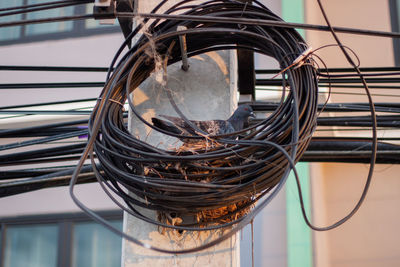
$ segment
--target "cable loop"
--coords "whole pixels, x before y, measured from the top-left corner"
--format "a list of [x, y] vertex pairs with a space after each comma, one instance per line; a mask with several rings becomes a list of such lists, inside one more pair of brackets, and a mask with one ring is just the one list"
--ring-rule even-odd
[[[131, 215], [156, 225], [178, 230], [200, 231], [233, 227], [225, 234], [207, 244], [195, 248], [177, 251], [153, 247], [115, 229], [111, 230], [140, 245], [166, 253], [187, 253], [207, 248], [228, 238], [251, 221], [258, 212], [274, 198], [284, 184], [289, 173], [306, 149], [316, 125], [318, 91], [316, 71], [307, 57], [301, 59], [306, 63], [296, 69], [290, 68], [285, 71], [285, 77], [282, 82], [283, 92], [276, 109], [260, 122], [239, 132], [222, 135], [207, 135], [206, 139], [218, 141], [214, 146], [185, 151], [160, 149], [130, 134], [123, 121], [123, 113], [120, 105], [113, 105], [109, 101], [124, 103], [127, 99], [133, 115], [142, 123], [159, 132], [179, 138], [206, 140], [204, 135], [184, 136], [159, 129], [143, 118], [129, 95], [154, 72], [160, 58], [169, 65], [182, 60], [182, 54], [179, 47], [179, 35], [186, 34], [187, 56], [191, 57], [211, 51], [245, 49], [274, 58], [284, 70], [307, 49], [305, 42], [295, 30], [289, 28], [249, 25], [243, 28], [239, 25], [219, 22], [205, 23], [196, 21], [152, 20], [144, 19], [127, 39], [113, 60], [105, 86], [89, 122], [90, 137], [87, 150], [83, 157], [91, 156], [94, 165], [93, 151], [98, 158], [99, 168], [94, 167], [97, 178], [103, 188], [116, 204]], [[195, 6], [189, 1], [182, 1], [164, 13], [169, 14], [180, 14], [196, 16], [231, 17], [283, 21], [255, 0], [253, 5], [226, 0], [213, 0]], [[187, 222], [174, 219], [172, 223], [155, 219], [140, 213], [137, 208], [153, 210], [163, 214], [193, 216], [196, 220]], [[71, 194], [75, 202], [98, 222], [105, 222], [81, 203], [73, 194], [73, 186], [76, 181], [71, 181]], [[120, 54], [133, 37], [138, 41], [125, 55]], [[187, 30], [177, 31], [178, 26], [185, 26]], [[162, 1], [153, 13], [157, 11], [166, 1]], [[241, 138], [233, 139], [238, 134]]]

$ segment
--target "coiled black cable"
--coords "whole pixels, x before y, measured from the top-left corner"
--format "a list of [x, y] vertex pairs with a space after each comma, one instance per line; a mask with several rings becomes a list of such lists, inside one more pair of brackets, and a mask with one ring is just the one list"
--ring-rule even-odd
[[[300, 68], [288, 68], [283, 75], [282, 87], [290, 90], [284, 90], [278, 106], [268, 117], [255, 125], [234, 134], [206, 137], [218, 141], [219, 145], [213, 149], [181, 152], [157, 148], [131, 135], [123, 122], [122, 104], [127, 99], [134, 114], [145, 124], [162, 133], [177, 137], [181, 136], [156, 128], [142, 117], [129, 96], [155, 69], [155, 56], [147, 52], [153, 48], [169, 64], [181, 61], [181, 50], [176, 44], [180, 34], [186, 34], [189, 57], [210, 51], [244, 49], [272, 57], [278, 61], [282, 70], [292, 65], [293, 61], [307, 49], [305, 42], [294, 29], [253, 25], [239, 25], [234, 23], [156, 20], [149, 24], [146, 19], [132, 33], [118, 52], [111, 66], [108, 78], [89, 122], [89, 141], [71, 181], [70, 193], [75, 202], [94, 219], [104, 224], [104, 220], [84, 206], [72, 192], [82, 165], [87, 157], [91, 157], [96, 177], [107, 194], [114, 200], [116, 204], [130, 214], [153, 224], [178, 230], [203, 231], [235, 225], [229, 232], [207, 244], [194, 248], [176, 251], [153, 247], [115, 229], [111, 230], [138, 244], [157, 251], [169, 253], [188, 253], [209, 247], [228, 238], [251, 221], [254, 217], [282, 188], [290, 171], [308, 146], [312, 134], [316, 126], [318, 90], [316, 72], [308, 60]], [[189, 1], [182, 1], [165, 12], [197, 16], [231, 17], [282, 21], [261, 3], [250, 5], [228, 0], [213, 0], [195, 6]], [[240, 208], [208, 221], [206, 227], [202, 221], [170, 225], [144, 215], [138, 211], [138, 207], [161, 212], [190, 215], [237, 204], [244, 203]], [[135, 45], [124, 55], [120, 55], [132, 37], [139, 37]], [[239, 133], [245, 136], [237, 141], [228, 137]], [[186, 26], [188, 30], [176, 32], [178, 25]], [[101, 168], [96, 167], [93, 151], [95, 152]], [[184, 137], [205, 140], [204, 135]], [[244, 209], [250, 209], [249, 213], [238, 216]], [[141, 29], [146, 29], [146, 33], [139, 36]], [[116, 194], [121, 200], [116, 199], [110, 192]], [[153, 12], [167, 2], [163, 1]]]

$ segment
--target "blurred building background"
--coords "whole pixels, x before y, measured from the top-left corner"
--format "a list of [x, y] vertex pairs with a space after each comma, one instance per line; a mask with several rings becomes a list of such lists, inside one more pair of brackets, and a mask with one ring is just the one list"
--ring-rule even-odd
[[[308, 229], [301, 215], [294, 179], [290, 179], [285, 189], [254, 221], [255, 236], [251, 236], [250, 226], [245, 228], [241, 235], [241, 266], [251, 266], [252, 256], [252, 238], [254, 242], [254, 256], [255, 266], [314, 266], [323, 267], [368, 266], [400, 266], [400, 248], [398, 244], [400, 217], [396, 211], [396, 206], [400, 201], [400, 182], [398, 178], [399, 166], [387, 165], [377, 165], [369, 194], [364, 204], [356, 215], [341, 227], [327, 232], [313, 232]], [[0, 267], [29, 266], [120, 266], [121, 239], [90, 220], [77, 208], [70, 198], [67, 187], [58, 187], [12, 196], [0, 199]], [[124, 38], [117, 25], [105, 26], [91, 20], [0, 28], [0, 65], [47, 66], [74, 66], [107, 67]], [[330, 163], [300, 163], [299, 168], [309, 204], [310, 217], [316, 225], [323, 226], [331, 224], [348, 213], [356, 203], [364, 186], [368, 170], [368, 164]], [[399, 5], [396, 0], [376, 1], [372, 0], [334, 1], [326, 0], [322, 2], [333, 25], [338, 26], [386, 31], [399, 30]], [[352, 48], [360, 58], [362, 67], [387, 67], [400, 65], [400, 50], [398, 43], [389, 38], [338, 34], [344, 44]], [[6, 106], [87, 98], [95, 98], [100, 94], [101, 87], [60, 89], [1, 89], [0, 94], [0, 107]], [[106, 73], [97, 73], [0, 71], [0, 83], [70, 82], [104, 82]], [[316, 0], [263, 0], [264, 4], [287, 21], [325, 25]], [[77, 196], [88, 206], [110, 220], [116, 227], [122, 227], [122, 213], [108, 198], [97, 184], [77, 185]], [[45, 121], [59, 121], [71, 119], [71, 117], [35, 116], [27, 117], [0, 118], [0, 129], [23, 127]], [[330, 97], [330, 102], [368, 102], [361, 88], [354, 90], [335, 88]], [[349, 67], [337, 46], [320, 50], [318, 54], [330, 68]], [[16, 15], [15, 19], [31, 19], [40, 17], [72, 15], [92, 9], [91, 5], [63, 8], [59, 13], [39, 12], [26, 15]], [[303, 31], [309, 45], [315, 48], [335, 43], [330, 33], [315, 31]], [[318, 130], [316, 134], [325, 136], [329, 134], [336, 136], [370, 136], [368, 131], [345, 132], [338, 128], [328, 131]], [[392, 91], [374, 91], [374, 102], [398, 102]], [[0, 8], [46, 2], [45, 0], [14, 0], [0, 2]], [[277, 64], [263, 57], [256, 56], [256, 69], [276, 68]], [[257, 101], [271, 96], [259, 88], [256, 92]], [[396, 131], [380, 132], [382, 136], [399, 135]], [[2, 144], [12, 142], [12, 139], [1, 139]], [[88, 108], [84, 105], [68, 107], [83, 109]], [[321, 88], [322, 101], [327, 91]], [[0, 171], [8, 168], [2, 166]]]

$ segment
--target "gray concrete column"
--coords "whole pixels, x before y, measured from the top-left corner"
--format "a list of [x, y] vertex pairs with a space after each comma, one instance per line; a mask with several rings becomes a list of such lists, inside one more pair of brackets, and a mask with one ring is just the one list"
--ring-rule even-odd
[[[198, 120], [219, 119], [226, 119], [231, 115], [237, 104], [236, 65], [235, 52], [219, 51], [196, 56], [189, 59], [190, 69], [186, 72], [181, 69], [181, 61], [168, 67], [168, 82], [166, 87], [172, 91], [175, 100], [180, 110], [190, 119]], [[162, 254], [138, 246], [127, 241], [123, 242], [122, 266], [230, 266], [240, 266], [239, 239], [237, 235], [210, 249], [193, 254], [176, 255]], [[199, 233], [186, 232], [181, 235], [173, 231], [166, 231], [162, 233], [158, 227], [124, 214], [124, 231], [142, 241], [158, 247], [180, 250], [195, 247], [206, 242], [220, 233], [208, 231]], [[163, 87], [159, 82], [160, 73], [155, 73], [134, 91], [134, 103], [145, 119], [151, 122], [151, 117], [163, 114], [176, 116]], [[149, 143], [160, 147], [173, 149], [180, 145], [176, 138], [166, 136], [158, 133], [137, 120], [134, 115], [130, 114], [130, 130], [133, 135], [138, 136]], [[158, 1], [139, 1], [138, 12], [148, 12], [150, 2], [154, 5]], [[152, 212], [149, 216], [156, 218], [156, 213]], [[145, 3], [145, 7], [141, 7], [141, 2]]]

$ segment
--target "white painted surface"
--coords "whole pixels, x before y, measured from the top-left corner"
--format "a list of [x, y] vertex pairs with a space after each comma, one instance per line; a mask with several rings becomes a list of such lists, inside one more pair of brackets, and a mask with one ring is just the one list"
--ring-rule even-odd
[[[57, 213], [80, 212], [81, 211], [72, 200], [68, 191], [68, 187], [64, 186], [65, 187], [50, 188], [16, 195], [3, 198], [0, 199], [0, 217], [10, 217], [26, 215], [33, 215]], [[75, 191], [78, 198], [87, 206], [95, 210], [109, 210], [117, 208], [115, 204], [107, 197], [98, 184], [92, 183], [93, 184], [77, 185]]]
[[[0, 57], [2, 65], [43, 66], [80, 66], [105, 67], [109, 65], [114, 54], [123, 40], [122, 34], [116, 33], [82, 38], [75, 38], [5, 46], [0, 46]], [[72, 201], [69, 195], [67, 186], [40, 190], [8, 197], [0, 199], [0, 217], [69, 212], [79, 212], [80, 210]], [[34, 89], [0, 90], [0, 106], [14, 105], [94, 97], [98, 96], [101, 88], [76, 88], [72, 89]], [[105, 81], [105, 73], [83, 73], [45, 72], [32, 72], [0, 71], [0, 79], [1, 83], [36, 82], [54, 82]], [[97, 184], [77, 185], [77, 194], [80, 199], [91, 208], [98, 210], [116, 209], [116, 207]], [[7, 128], [11, 126], [0, 119], [0, 128]], [[54, 116], [54, 120], [63, 120], [61, 116]], [[32, 123], [28, 120], [23, 123], [25, 127]], [[3, 140], [3, 143], [13, 142], [12, 139]], [[6, 169], [6, 167], [0, 167], [0, 171]]]

